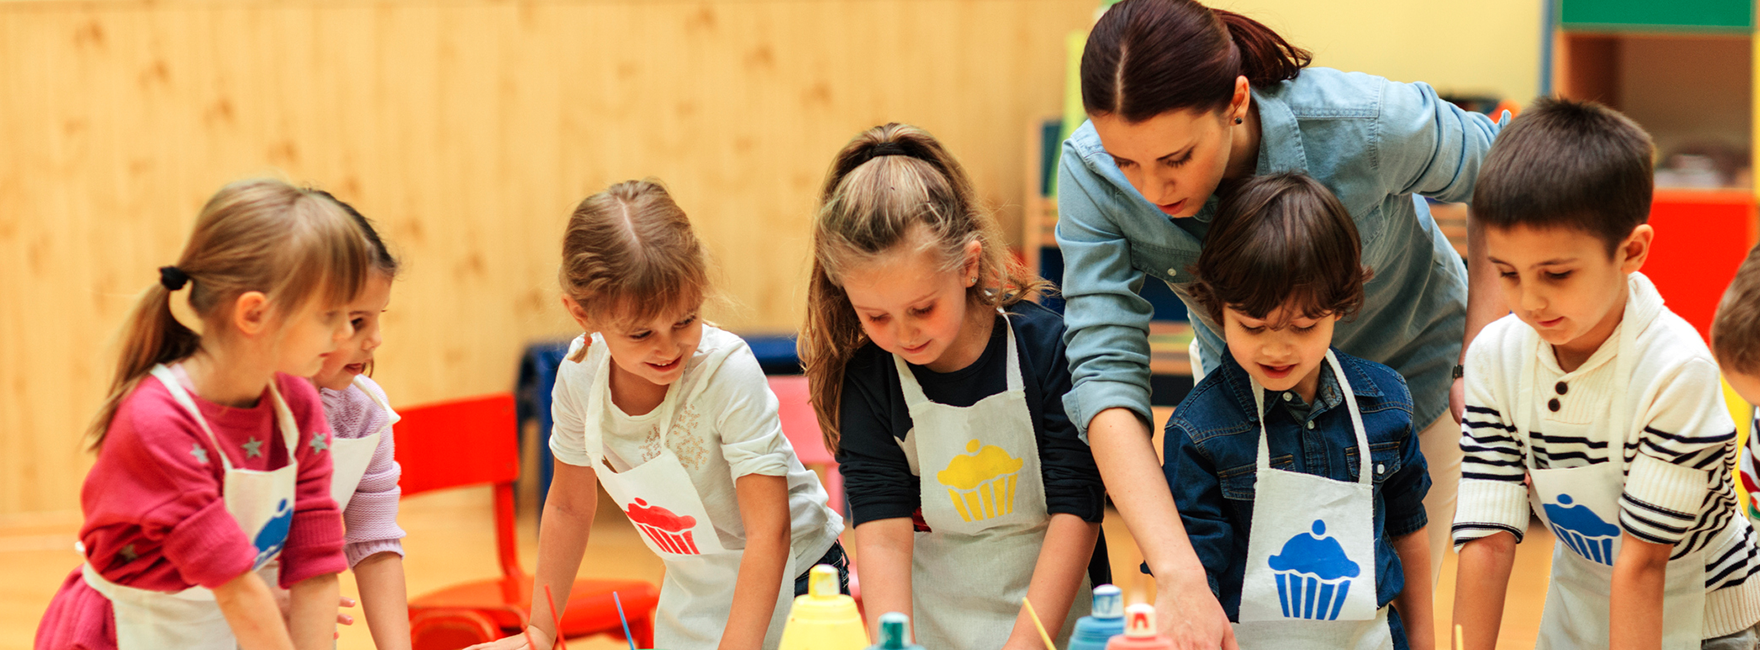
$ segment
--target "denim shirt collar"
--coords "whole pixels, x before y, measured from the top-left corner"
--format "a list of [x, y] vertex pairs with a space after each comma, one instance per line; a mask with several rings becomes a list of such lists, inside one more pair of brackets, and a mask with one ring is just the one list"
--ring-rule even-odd
[[[1264, 411], [1255, 412], [1250, 376], [1233, 358], [1232, 354], [1223, 354], [1219, 370], [1222, 374], [1229, 393], [1236, 401], [1241, 413], [1248, 414], [1249, 419], [1255, 424], [1267, 413], [1281, 404], [1278, 393], [1267, 391]], [[1317, 405], [1308, 414], [1308, 420], [1342, 404], [1341, 391], [1329, 364], [1324, 364], [1316, 393]], [[1349, 378], [1354, 393], [1357, 397], [1380, 398], [1384, 394], [1363, 370], [1355, 358], [1337, 352], [1341, 367]]]

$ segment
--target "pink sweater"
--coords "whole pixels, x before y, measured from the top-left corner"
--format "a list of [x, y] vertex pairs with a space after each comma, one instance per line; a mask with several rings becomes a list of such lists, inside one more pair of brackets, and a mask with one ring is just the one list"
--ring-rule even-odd
[[[398, 482], [402, 471], [394, 456], [394, 437], [387, 428], [376, 445], [374, 454], [343, 515], [346, 539], [344, 550], [351, 568], [365, 558], [381, 552], [403, 553], [400, 541], [406, 534], [396, 523], [400, 493]], [[332, 430], [338, 438], [359, 439], [378, 431], [391, 421], [390, 414], [357, 385], [343, 390], [319, 389]], [[382, 400], [388, 402], [382, 389], [363, 375], [360, 379]]]
[[[158, 380], [149, 376], [121, 403], [80, 495], [85, 519], [80, 534], [88, 562], [110, 582], [146, 590], [175, 593], [193, 586], [215, 588], [249, 571], [258, 551], [226, 509], [221, 493], [224, 470], [218, 454], [225, 453], [237, 468], [271, 470], [285, 466], [289, 460], [275, 423], [275, 408], [266, 390], [254, 408], [230, 408], [191, 395], [223, 449], [215, 449], [199, 425]], [[293, 519], [281, 559], [280, 585], [285, 588], [312, 577], [345, 570], [341, 519], [330, 493], [331, 458], [324, 448], [330, 433], [317, 393], [305, 379], [277, 374], [275, 380], [300, 429], [295, 454], [299, 464]], [[84, 583], [76, 568], [54, 597], [38, 628], [36, 649], [85, 648], [95, 650], [117, 647], [111, 602]]]

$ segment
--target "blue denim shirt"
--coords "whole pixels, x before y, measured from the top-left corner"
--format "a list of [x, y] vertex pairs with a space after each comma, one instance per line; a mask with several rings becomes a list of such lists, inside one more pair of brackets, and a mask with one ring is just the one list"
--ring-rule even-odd
[[[1164, 472], [1191, 544], [1206, 570], [1212, 588], [1230, 619], [1237, 621], [1254, 506], [1259, 427], [1248, 373], [1224, 350], [1217, 371], [1205, 377], [1181, 403], [1167, 423], [1164, 445]], [[1431, 484], [1413, 425], [1411, 397], [1401, 376], [1386, 366], [1334, 351], [1357, 399], [1372, 457], [1373, 517], [1378, 605], [1386, 606], [1403, 590], [1403, 572], [1390, 540], [1422, 530], [1428, 521], [1422, 501]], [[1358, 481], [1359, 455], [1349, 413], [1330, 365], [1323, 365], [1313, 407], [1307, 409], [1298, 395], [1266, 392], [1264, 417], [1271, 467], [1346, 481]]]
[[[1411, 385], [1420, 427], [1446, 413], [1452, 368], [1458, 361], [1465, 324], [1466, 276], [1464, 265], [1430, 216], [1421, 195], [1455, 203], [1470, 199], [1481, 162], [1500, 127], [1483, 114], [1467, 112], [1439, 98], [1429, 85], [1398, 83], [1365, 74], [1310, 67], [1294, 80], [1251, 91], [1263, 127], [1256, 173], [1303, 171], [1332, 190], [1354, 218], [1361, 239], [1363, 263], [1373, 270], [1360, 316], [1338, 323], [1332, 344], [1349, 353], [1395, 367]], [[1066, 338], [1075, 389], [1065, 397], [1066, 411], [1084, 433], [1094, 414], [1120, 406], [1150, 418], [1149, 324], [1152, 306], [1136, 293], [1148, 277], [1167, 283], [1192, 313], [1206, 371], [1214, 371], [1224, 346], [1218, 328], [1189, 292], [1202, 242], [1134, 190], [1103, 147], [1091, 123], [1084, 123], [1064, 145], [1059, 174], [1059, 219], [1055, 234], [1065, 260]], [[1215, 213], [1218, 198], [1211, 196], [1189, 225], [1202, 234]]]

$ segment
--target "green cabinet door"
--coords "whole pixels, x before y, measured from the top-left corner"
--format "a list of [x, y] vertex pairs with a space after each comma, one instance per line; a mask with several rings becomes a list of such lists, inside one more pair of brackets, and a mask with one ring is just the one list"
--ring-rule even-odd
[[1557, 0], [1561, 5], [1561, 22], [1563, 27], [1572, 30], [1749, 32], [1754, 26], [1754, 0]]

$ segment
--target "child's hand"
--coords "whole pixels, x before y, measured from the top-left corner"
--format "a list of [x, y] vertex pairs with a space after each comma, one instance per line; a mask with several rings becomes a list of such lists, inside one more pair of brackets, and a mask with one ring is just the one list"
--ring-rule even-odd
[[526, 629], [525, 633], [514, 635], [490, 642], [470, 646], [464, 650], [550, 650], [554, 644], [554, 640], [546, 633], [534, 626]]

